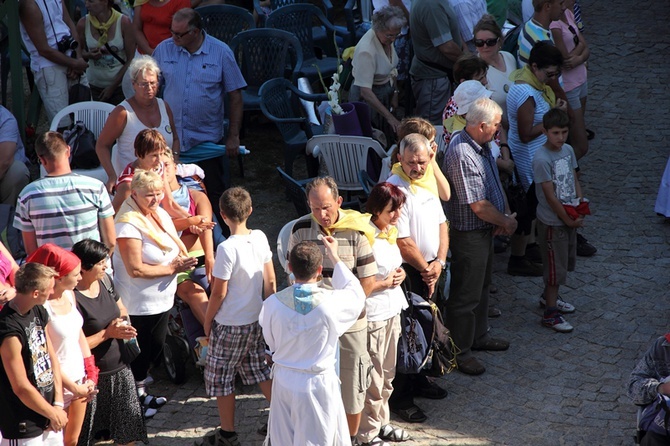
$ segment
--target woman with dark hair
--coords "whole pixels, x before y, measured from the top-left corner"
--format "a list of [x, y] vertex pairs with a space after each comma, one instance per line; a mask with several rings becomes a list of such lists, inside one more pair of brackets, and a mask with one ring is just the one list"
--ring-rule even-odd
[[371, 223], [375, 231], [375, 239], [372, 247], [378, 267], [378, 271], [373, 289], [366, 301], [366, 310], [368, 322], [368, 349], [373, 367], [371, 371], [371, 383], [368, 388], [360, 426], [358, 433], [358, 439], [363, 445], [380, 444], [385, 440], [404, 441], [409, 439], [409, 435], [401, 428], [397, 428], [390, 425], [388, 400], [393, 390], [392, 382], [395, 376], [398, 342], [400, 334], [400, 311], [408, 306], [401, 285], [405, 278], [400, 251], [396, 243], [397, 233], [396, 224], [401, 214], [401, 209], [405, 202], [405, 194], [396, 186], [385, 182], [374, 185], [366, 204], [366, 210], [372, 214]]
[[[135, 389], [135, 384], [132, 373], [122, 354], [124, 343], [136, 336], [136, 331], [131, 325], [125, 324], [123, 317], [127, 317], [127, 310], [114, 290], [111, 280], [106, 272], [109, 250], [103, 243], [90, 239], [85, 239], [75, 244], [71, 250], [81, 261], [81, 279], [75, 289], [76, 305], [84, 320], [83, 330], [97, 366], [100, 370], [98, 382], [98, 395], [88, 406], [78, 445], [87, 446], [94, 444], [95, 434], [105, 430], [109, 432], [109, 438], [117, 444], [127, 445], [139, 441], [147, 443], [147, 434], [142, 411]], [[155, 414], [156, 409], [149, 409], [147, 415]]]
[[[563, 57], [560, 51], [548, 41], [542, 41], [535, 44], [530, 53], [528, 64], [523, 68], [513, 72], [511, 78], [514, 82], [507, 96], [507, 107], [509, 124], [508, 141], [512, 155], [519, 177], [514, 180], [520, 183], [528, 194], [530, 207], [535, 206], [534, 188], [530, 187], [533, 182], [532, 160], [535, 153], [546, 141], [546, 137], [543, 133], [542, 117], [554, 106], [567, 112], [567, 102], [556, 97], [552, 89], [548, 84], [550, 80], [560, 76]], [[532, 218], [520, 218], [518, 224], [517, 232], [511, 239], [511, 254], [508, 266], [508, 273], [512, 275], [529, 276], [542, 276], [542, 267], [525, 257], [527, 241], [525, 236], [531, 234]]]

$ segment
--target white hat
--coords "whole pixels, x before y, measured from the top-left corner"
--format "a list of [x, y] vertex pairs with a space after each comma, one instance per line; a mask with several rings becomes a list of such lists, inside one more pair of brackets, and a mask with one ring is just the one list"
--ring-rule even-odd
[[457, 115], [466, 115], [471, 105], [478, 99], [485, 97], [490, 98], [493, 92], [489, 90], [480, 82], [475, 80], [468, 80], [461, 83], [456, 89], [453, 96], [453, 100], [457, 106]]

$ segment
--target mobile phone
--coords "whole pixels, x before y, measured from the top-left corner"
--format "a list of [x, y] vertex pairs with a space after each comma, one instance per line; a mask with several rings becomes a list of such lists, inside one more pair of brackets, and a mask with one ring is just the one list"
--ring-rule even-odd
[[197, 259], [196, 268], [203, 267], [205, 264], [205, 257], [204, 255], [202, 256], [198, 256]]

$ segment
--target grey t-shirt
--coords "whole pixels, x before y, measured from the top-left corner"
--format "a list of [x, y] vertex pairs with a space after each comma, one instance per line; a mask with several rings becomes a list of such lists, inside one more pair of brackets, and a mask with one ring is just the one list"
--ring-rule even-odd
[[572, 147], [565, 143], [559, 151], [550, 150], [544, 145], [537, 150], [532, 160], [533, 174], [538, 202], [537, 211], [537, 218], [545, 224], [552, 226], [564, 226], [563, 222], [550, 207], [543, 192], [541, 183], [551, 181], [557, 198], [563, 204], [570, 204], [577, 196], [575, 177], [575, 170], [577, 166], [577, 161]]

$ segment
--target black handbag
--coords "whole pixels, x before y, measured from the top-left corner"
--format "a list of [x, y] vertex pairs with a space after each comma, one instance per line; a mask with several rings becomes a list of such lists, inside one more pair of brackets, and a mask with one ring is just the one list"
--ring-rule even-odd
[[[141, 351], [136, 338], [132, 338], [126, 341], [118, 339], [120, 352], [122, 361], [129, 366], [134, 361], [141, 352]], [[100, 280], [107, 291], [115, 300], [119, 300], [111, 278], [107, 273]]]
[[81, 121], [77, 121], [72, 129], [63, 132], [63, 136], [65, 140], [70, 147], [71, 151], [70, 156], [70, 165], [72, 169], [92, 169], [100, 166], [100, 162], [95, 150], [96, 143], [96, 139], [92, 131], [86, 128], [85, 124]]
[[401, 332], [398, 347], [396, 368], [399, 373], [408, 374], [415, 374], [420, 373], [428, 360], [430, 345], [426, 338], [421, 321], [425, 319], [426, 315], [431, 313], [430, 308], [430, 303], [417, 294], [407, 291], [406, 295], [408, 302], [408, 308], [400, 312]]
[[71, 86], [68, 93], [69, 101], [69, 105], [81, 102], [92, 101], [92, 95], [90, 87], [79, 82]]
[[[535, 191], [535, 184], [532, 183], [527, 192], [523, 188], [515, 162], [514, 169], [514, 174], [512, 178], [504, 189], [511, 212], [515, 212], [517, 221], [527, 220], [528, 221], [535, 219], [536, 215], [537, 201]], [[510, 158], [513, 159], [510, 152]]]

